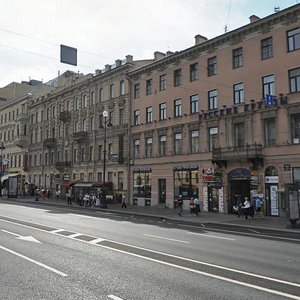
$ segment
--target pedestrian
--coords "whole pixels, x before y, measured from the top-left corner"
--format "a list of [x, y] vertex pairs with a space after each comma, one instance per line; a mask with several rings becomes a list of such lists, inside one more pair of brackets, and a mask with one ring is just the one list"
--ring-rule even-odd
[[123, 193], [122, 198], [122, 208], [125, 208], [126, 210], [127, 206], [127, 200], [126, 193]]
[[248, 197], [245, 197], [244, 205], [242, 207], [243, 214], [245, 215], [245, 219], [248, 219], [248, 215], [250, 215], [250, 211], [251, 207], [250, 203], [248, 199]]
[[59, 200], [60, 194], [60, 190], [57, 190], [56, 193], [56, 199]]
[[178, 214], [180, 216], [182, 216], [183, 204], [182, 195], [179, 195], [177, 202]]
[[256, 200], [255, 205], [256, 216], [258, 216], [259, 213], [261, 217], [264, 217], [262, 211], [262, 202], [259, 196], [256, 196]]
[[190, 202], [190, 214], [194, 214], [195, 212], [195, 208], [194, 199], [195, 198], [191, 197]]
[[39, 189], [36, 189], [34, 194], [35, 198], [35, 201], [39, 201], [40, 196], [40, 192]]
[[68, 205], [72, 205], [72, 200], [70, 191], [67, 191], [66, 195], [67, 203]]
[[196, 213], [197, 217], [200, 211], [200, 202], [197, 196], [195, 196], [194, 201], [195, 211], [195, 215]]

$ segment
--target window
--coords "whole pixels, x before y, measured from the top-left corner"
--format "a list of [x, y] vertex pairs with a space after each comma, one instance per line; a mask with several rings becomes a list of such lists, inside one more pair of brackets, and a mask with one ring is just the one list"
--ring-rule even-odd
[[218, 127], [212, 127], [210, 128], [209, 129], [209, 150], [211, 151], [216, 148], [218, 148], [219, 144], [218, 143]]
[[234, 143], [236, 147], [243, 147], [245, 143], [245, 132], [244, 123], [235, 123], [234, 126]]
[[233, 86], [234, 98], [234, 104], [238, 104], [244, 102], [244, 84], [242, 83], [238, 83]]
[[198, 113], [199, 111], [199, 99], [198, 95], [192, 95], [190, 98], [190, 112], [191, 114]]
[[148, 95], [152, 94], [152, 79], [148, 79], [146, 82], [146, 95]]
[[166, 103], [162, 103], [160, 104], [159, 105], [159, 116], [160, 120], [166, 120], [167, 116], [167, 110], [166, 112], [167, 106], [166, 108]]
[[262, 60], [267, 59], [273, 57], [273, 44], [272, 37], [268, 37], [270, 38], [263, 39], [261, 42], [261, 56]]
[[90, 105], [94, 105], [95, 103], [95, 93], [93, 90], [90, 95]]
[[125, 113], [124, 108], [120, 108], [119, 113], [119, 125], [124, 125], [125, 123]]
[[104, 100], [104, 92], [103, 88], [100, 88], [99, 91], [99, 102], [105, 101]]
[[85, 148], [81, 148], [81, 160], [79, 161], [84, 162], [85, 160]]
[[[79, 99], [77, 96], [75, 99], [75, 110], [79, 110], [80, 108]], [[47, 110], [47, 119], [49, 119], [49, 115], [48, 117], [49, 113], [49, 107]]]
[[98, 145], [98, 149], [97, 158], [98, 161], [102, 160], [102, 156], [103, 150], [102, 149], [102, 145]]
[[146, 123], [151, 123], [153, 121], [152, 118], [152, 106], [148, 107], [146, 109]]
[[97, 181], [102, 181], [102, 172], [98, 172], [97, 175]]
[[109, 89], [110, 93], [110, 99], [115, 97], [115, 95], [114, 84], [111, 84]]
[[140, 83], [136, 84], [134, 86], [134, 99], [138, 99], [140, 96]]
[[95, 123], [95, 119], [96, 118], [92, 117], [90, 119], [90, 130], [95, 130], [95, 125], [94, 127]]
[[89, 149], [89, 161], [93, 161], [94, 160], [93, 147], [94, 146], [90, 146]]
[[289, 81], [290, 91], [291, 93], [295, 92], [299, 92], [300, 90], [300, 67], [298, 68], [294, 68], [296, 69], [289, 70]]
[[182, 150], [182, 133], [175, 133], [174, 136], [174, 152], [175, 156], [177, 154], [181, 154]]
[[181, 69], [176, 69], [178, 70], [174, 70], [174, 86], [176, 87], [181, 85], [182, 83], [182, 73]]
[[237, 48], [239, 49], [234, 49], [232, 55], [233, 53], [233, 68], [238, 68], [243, 66], [243, 48]]
[[147, 139], [146, 137], [146, 143], [145, 154], [147, 158], [153, 157], [152, 156], [152, 137], [148, 137]]
[[218, 91], [216, 90], [212, 90], [208, 92], [208, 109], [210, 109], [208, 110], [217, 109], [218, 103]]
[[85, 93], [82, 97], [82, 108], [86, 108], [87, 106], [87, 97]]
[[167, 142], [167, 136], [165, 135], [160, 135], [159, 138], [159, 154], [160, 156], [164, 156], [166, 155], [167, 145], [166, 140]]
[[193, 153], [198, 153], [199, 151], [199, 130], [191, 130], [190, 133], [190, 152]]
[[134, 152], [133, 155], [135, 159], [139, 158], [140, 145], [140, 141], [139, 139], [135, 139], [134, 142], [134, 146], [133, 144], [134, 148]]
[[198, 80], [199, 78], [198, 63], [193, 63], [195, 64], [191, 64], [190, 67], [190, 81], [192, 82]]
[[135, 126], [140, 125], [140, 111], [139, 110], [135, 110], [134, 113], [134, 124]]
[[291, 115], [291, 125], [292, 139], [292, 143], [295, 144], [300, 144], [300, 113], [296, 114]]
[[118, 190], [123, 190], [124, 184], [124, 173], [122, 172], [118, 172]]
[[124, 95], [125, 93], [125, 84], [124, 80], [121, 80], [120, 83], [120, 95]]
[[263, 92], [263, 98], [266, 98], [267, 95], [275, 95], [275, 86], [274, 75], [269, 75], [262, 78]]
[[211, 57], [213, 58], [209, 58], [208, 61], [208, 76], [212, 76], [217, 74], [217, 58], [215, 57]]
[[166, 74], [162, 75], [161, 75], [159, 79], [159, 87], [160, 91], [162, 91], [166, 90], [167, 87]]
[[275, 122], [275, 118], [269, 118], [264, 120], [264, 129], [265, 145], [267, 146], [271, 146], [276, 144], [276, 131]]
[[181, 99], [177, 99], [175, 100], [174, 101], [174, 117], [178, 117], [182, 115], [182, 103]]
[[87, 131], [87, 124], [86, 119], [83, 119], [82, 122], [82, 131]]
[[288, 49], [289, 53], [290, 51], [294, 51], [298, 49], [300, 49], [300, 28], [297, 28], [287, 32]]

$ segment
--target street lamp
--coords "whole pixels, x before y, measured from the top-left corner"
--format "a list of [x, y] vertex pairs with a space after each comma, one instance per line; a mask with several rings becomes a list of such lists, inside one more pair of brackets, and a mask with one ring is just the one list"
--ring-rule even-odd
[[3, 150], [5, 149], [4, 142], [1, 142], [0, 147], [1, 152], [1, 156], [0, 160], [1, 158], [0, 165], [1, 163], [0, 167], [1, 165], [0, 172], [0, 197], [2, 197], [2, 183], [3, 167]]
[[109, 120], [107, 119], [108, 115], [108, 113], [105, 109], [102, 114], [104, 119], [103, 121], [104, 129], [103, 154], [103, 191], [102, 195], [103, 199], [103, 203], [102, 204], [105, 209], [107, 207], [106, 200], [105, 180], [106, 166], [106, 130], [107, 124]]

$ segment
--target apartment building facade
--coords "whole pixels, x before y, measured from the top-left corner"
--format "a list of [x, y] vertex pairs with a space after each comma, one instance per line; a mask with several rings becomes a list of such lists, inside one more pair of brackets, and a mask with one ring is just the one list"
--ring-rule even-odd
[[[266, 215], [279, 216], [286, 213], [286, 203], [283, 192], [286, 184], [299, 182], [300, 158], [300, 5], [296, 5], [262, 19], [251, 15], [249, 24], [210, 40], [198, 34], [195, 38], [195, 45], [180, 52], [161, 54], [161, 59], [131, 72], [129, 76], [131, 85], [130, 169], [131, 182], [130, 189], [133, 203], [139, 205], [158, 205], [174, 207], [180, 194], [187, 200], [196, 195], [202, 200], [204, 211], [225, 212], [232, 212], [232, 206], [245, 197], [251, 198], [258, 194], [264, 197], [264, 210]], [[189, 201], [185, 201], [186, 209]]]
[[[132, 56], [128, 55], [125, 60], [116, 60], [115, 65], [106, 65], [104, 70], [96, 70], [95, 74], [78, 74], [68, 71], [59, 77], [64, 83], [56, 83], [57, 88], [51, 92], [33, 100], [28, 106], [30, 117], [30, 127], [28, 167], [28, 181], [38, 187], [49, 190], [54, 194], [57, 189], [64, 192], [72, 187], [81, 185], [82, 188], [87, 188], [104, 181], [111, 183], [115, 194], [127, 191], [128, 173], [128, 152], [129, 94], [128, 82], [126, 76], [129, 70], [139, 67], [149, 61], [134, 61]], [[102, 114], [105, 110], [107, 117]], [[104, 169], [105, 162], [105, 178], [103, 173]]]

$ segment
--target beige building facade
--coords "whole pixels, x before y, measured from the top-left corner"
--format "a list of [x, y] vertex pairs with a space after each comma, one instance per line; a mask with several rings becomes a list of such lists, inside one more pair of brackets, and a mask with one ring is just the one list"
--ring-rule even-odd
[[300, 50], [300, 5], [296, 5], [262, 19], [251, 15], [249, 24], [210, 40], [200, 35], [195, 36], [195, 45], [185, 50], [174, 53], [158, 54], [161, 58], [151, 64], [130, 72], [131, 94], [130, 161], [130, 176], [132, 180], [130, 190], [133, 203], [139, 205], [158, 205], [174, 208], [179, 195], [183, 196], [186, 208], [191, 197], [200, 197], [203, 211], [232, 212], [233, 206], [246, 197], [253, 199], [258, 195], [264, 199], [264, 211], [266, 215], [279, 216], [286, 214], [286, 201], [283, 194], [286, 184], [297, 184], [300, 179]]

